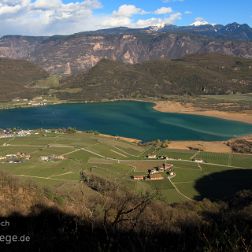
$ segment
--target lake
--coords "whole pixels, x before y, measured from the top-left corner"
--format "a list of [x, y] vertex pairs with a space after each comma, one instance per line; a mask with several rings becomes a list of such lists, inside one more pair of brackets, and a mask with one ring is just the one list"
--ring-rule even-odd
[[11, 110], [0, 110], [0, 128], [20, 128], [25, 129], [48, 128], [61, 128], [72, 127], [81, 130], [91, 130], [98, 131], [102, 133], [140, 139], [146, 141], [157, 139], [180, 140], [203, 140], [210, 141], [225, 140], [235, 136], [250, 134], [252, 133], [252, 124], [248, 124], [234, 121], [224, 120], [212, 117], [173, 113], [164, 113], [154, 110], [152, 103], [129, 101], [118, 101], [116, 102], [77, 104], [64, 104], [39, 107], [10, 109]]

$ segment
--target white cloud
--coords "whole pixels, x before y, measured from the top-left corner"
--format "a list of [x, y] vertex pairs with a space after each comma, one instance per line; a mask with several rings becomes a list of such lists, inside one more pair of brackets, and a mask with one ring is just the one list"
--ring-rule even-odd
[[150, 18], [148, 19], [140, 19], [136, 22], [136, 26], [140, 28], [141, 27], [147, 27], [152, 26], [163, 27], [165, 24], [164, 20], [163, 20], [159, 18]]
[[176, 12], [178, 13], [174, 13], [167, 17], [162, 19], [163, 18], [157, 18], [141, 19], [136, 22], [135, 26], [140, 28], [143, 27], [153, 26], [162, 27], [165, 25], [173, 24], [174, 23], [178, 20], [181, 19], [182, 15], [180, 12]]
[[[94, 10], [103, 6], [99, 0], [79, 0], [79, 2], [64, 3], [63, 0], [0, 0], [0, 35], [12, 34], [33, 35], [71, 34], [76, 32], [121, 26], [135, 27], [156, 26], [161, 26], [165, 24], [170, 24], [175, 22], [183, 16], [180, 12], [173, 13], [171, 8], [167, 7], [163, 7], [155, 11], [148, 12], [134, 5], [126, 4], [122, 5], [110, 14], [95, 14]], [[162, 18], [152, 17], [144, 18], [145, 14], [159, 15], [163, 15]], [[138, 15], [143, 15], [141, 19], [136, 19]]]
[[0, 3], [0, 15], [5, 15], [5, 16], [10, 14], [14, 14], [21, 10], [23, 8], [27, 7], [30, 2], [29, 0], [2, 0]]
[[170, 16], [165, 19], [166, 24], [174, 24], [176, 21], [181, 19], [182, 18], [182, 14], [179, 12], [177, 12], [170, 15]]
[[197, 17], [191, 25], [196, 26], [205, 25], [209, 24], [205, 19], [201, 17]]
[[143, 10], [133, 5], [129, 5], [125, 4], [123, 5], [121, 5], [117, 11], [113, 11], [113, 16], [128, 17], [130, 17], [136, 14], [143, 14], [147, 13]]
[[60, 8], [60, 7], [62, 4], [61, 0], [49, 0], [51, 1], [45, 0], [37, 0], [33, 5], [34, 8], [41, 9], [51, 9]]
[[193, 13], [190, 11], [185, 11], [184, 14], [189, 15]]
[[92, 22], [94, 21], [93, 10], [101, 7], [101, 3], [97, 0], [83, 0], [80, 2], [64, 4], [61, 0], [36, 0], [34, 3], [29, 0], [4, 0], [0, 5], [0, 34], [16, 34], [39, 35], [66, 34], [88, 29], [92, 29]]
[[172, 13], [172, 8], [168, 7], [162, 7], [158, 9], [157, 9], [154, 13], [158, 15], [167, 14]]
[[128, 5], [124, 4], [126, 5], [122, 5], [117, 9], [119, 10], [113, 11], [113, 12], [111, 16], [104, 16], [102, 19], [104, 20], [101, 22], [101, 26], [107, 27], [126, 26], [131, 26], [132, 22], [132, 18], [133, 16], [138, 14], [143, 15], [147, 13], [143, 10], [133, 5]]

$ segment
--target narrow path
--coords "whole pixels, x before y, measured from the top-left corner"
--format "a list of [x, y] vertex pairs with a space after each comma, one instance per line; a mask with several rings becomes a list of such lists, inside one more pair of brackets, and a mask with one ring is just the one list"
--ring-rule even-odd
[[200, 152], [200, 150], [198, 151], [191, 156], [190, 158], [191, 160], [197, 156]]
[[96, 152], [89, 150], [85, 148], [81, 148], [81, 150], [83, 150], [97, 156], [104, 158], [106, 158], [106, 157]]
[[[201, 163], [203, 164], [213, 166], [218, 166], [229, 167], [239, 169], [247, 169], [249, 168], [234, 166], [228, 166], [223, 164], [209, 163]], [[164, 163], [164, 160], [137, 160], [132, 159], [130, 160], [119, 160], [122, 162], [135, 162], [139, 161], [144, 162], [161, 162], [163, 161]], [[174, 159], [176, 160], [171, 160], [171, 162], [175, 161], [176, 162], [182, 162], [195, 163], [194, 161], [186, 160], [180, 159], [182, 160], [178, 160]]]
[[199, 163], [197, 163], [197, 165], [202, 172], [203, 170]]
[[116, 146], [113, 146], [114, 148], [120, 151], [129, 156], [135, 157], [139, 157], [143, 154], [141, 153], [138, 155], [134, 155], [129, 153], [124, 150], [123, 150], [120, 148]]
[[54, 148], [73, 148], [75, 147], [71, 145], [57, 144], [48, 144], [49, 148], [53, 147]]
[[181, 184], [194, 183], [196, 181], [182, 181], [180, 182], [172, 182], [176, 185], [177, 184]]
[[132, 166], [132, 171], [135, 172], [136, 172], [136, 166], [130, 165], [131, 168]]
[[68, 172], [56, 175], [52, 175], [47, 178], [49, 178], [62, 176], [70, 174], [73, 174], [73, 172], [71, 171]]
[[123, 154], [111, 149], [110, 151], [123, 157], [127, 157], [127, 156]]
[[19, 177], [20, 177], [35, 178], [48, 180], [59, 181], [63, 181], [67, 182], [68, 181], [72, 181], [76, 182], [77, 180], [62, 179], [56, 179], [48, 177], [33, 176], [31, 175], [13, 175]]
[[63, 154], [61, 155], [63, 156], [70, 155], [70, 154], [80, 151], [82, 149], [77, 149]]
[[31, 145], [19, 144], [21, 145], [14, 144], [10, 144], [6, 147], [28, 147], [33, 148], [31, 147], [38, 148], [42, 148], [47, 146], [45, 145]]
[[168, 176], [168, 179], [177, 192], [179, 194], [183, 197], [187, 199], [187, 200], [194, 201], [194, 200], [188, 197], [184, 194], [181, 192], [180, 191], [177, 187]]

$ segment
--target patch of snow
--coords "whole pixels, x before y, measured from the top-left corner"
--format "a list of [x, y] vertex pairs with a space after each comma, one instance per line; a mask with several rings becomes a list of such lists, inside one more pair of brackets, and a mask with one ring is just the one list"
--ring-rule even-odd
[[196, 18], [195, 21], [190, 25], [194, 26], [198, 26], [207, 25], [209, 24], [207, 21], [200, 17]]

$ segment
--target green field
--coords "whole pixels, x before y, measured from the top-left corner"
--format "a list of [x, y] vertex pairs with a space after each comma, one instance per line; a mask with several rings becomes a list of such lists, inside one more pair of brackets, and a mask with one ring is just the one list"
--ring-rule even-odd
[[[252, 169], [252, 155], [218, 153], [174, 150], [168, 149], [161, 149], [155, 150], [154, 148], [146, 147], [114, 138], [90, 133], [80, 132], [71, 134], [63, 133], [50, 133], [41, 131], [39, 134], [32, 134], [31, 136], [0, 139], [0, 156], [22, 152], [31, 155], [31, 159], [20, 163], [9, 163], [4, 160], [0, 161], [0, 170], [4, 171], [24, 179], [32, 180], [44, 186], [59, 188], [67, 191], [70, 185], [78, 185], [80, 182], [80, 172], [84, 170], [97, 176], [101, 177], [135, 192], [156, 191], [159, 199], [169, 202], [177, 202], [206, 197], [210, 191], [214, 195], [221, 195], [224, 197], [229, 191], [233, 191], [229, 187], [233, 185], [234, 188], [241, 189], [250, 183], [248, 177]], [[132, 181], [131, 175], [147, 175], [147, 170], [161, 165], [165, 162], [174, 164], [175, 177], [168, 179], [167, 175], [163, 173], [164, 179], [159, 181]], [[161, 160], [148, 160], [145, 156], [149, 153], [156, 152], [157, 156], [163, 155], [167, 157], [176, 159], [167, 161]], [[42, 161], [40, 156], [60, 155], [64, 156], [65, 160]], [[206, 163], [200, 164], [191, 161], [192, 157], [199, 159], [203, 159]], [[222, 178], [221, 174], [228, 174], [228, 176]], [[230, 186], [225, 188], [225, 183]]]

